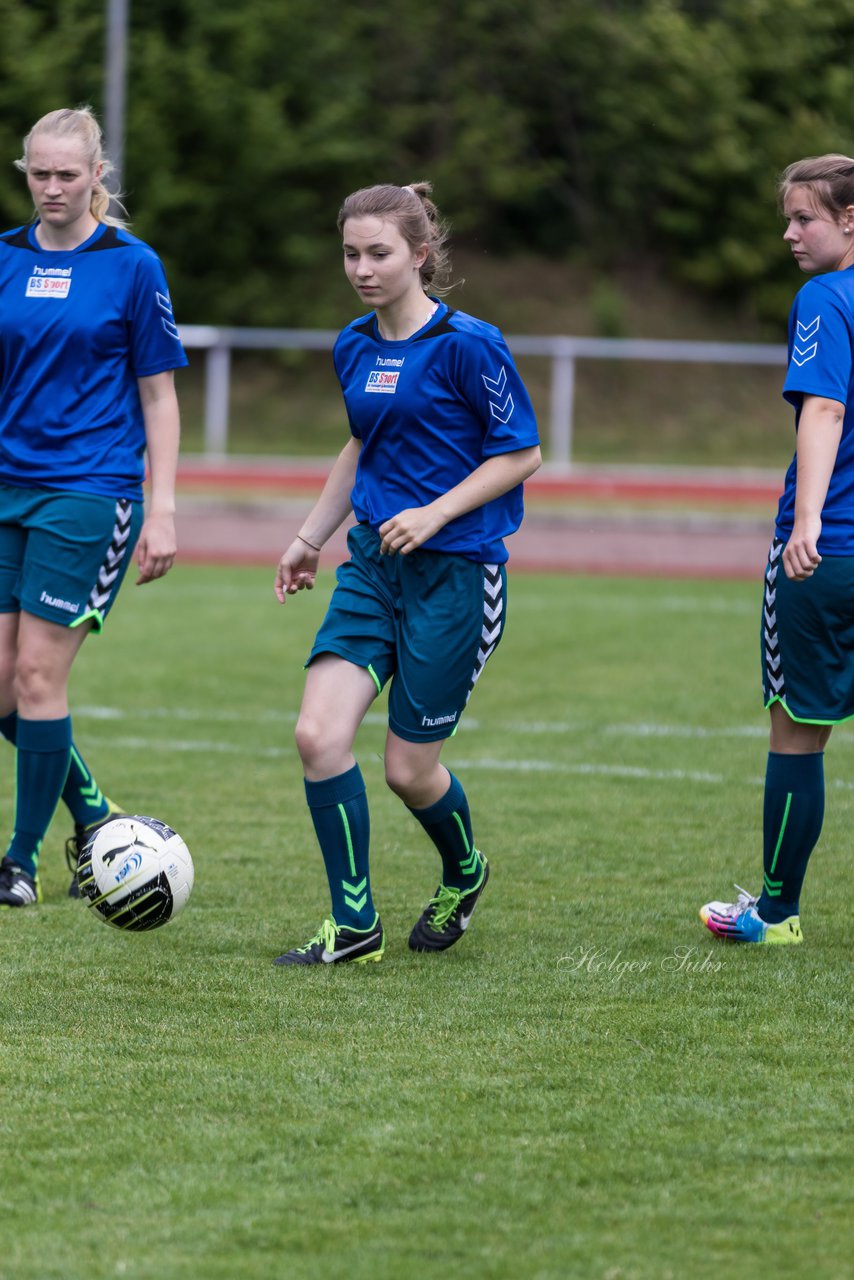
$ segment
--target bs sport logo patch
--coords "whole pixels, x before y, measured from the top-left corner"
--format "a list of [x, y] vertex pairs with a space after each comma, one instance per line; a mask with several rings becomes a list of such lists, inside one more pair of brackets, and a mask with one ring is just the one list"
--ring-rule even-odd
[[72, 268], [60, 269], [44, 269], [36, 266], [27, 282], [26, 297], [40, 297], [67, 298], [71, 287]]
[[394, 394], [397, 386], [400, 375], [400, 370], [373, 370], [368, 373], [368, 378], [365, 388], [365, 392], [371, 393]]

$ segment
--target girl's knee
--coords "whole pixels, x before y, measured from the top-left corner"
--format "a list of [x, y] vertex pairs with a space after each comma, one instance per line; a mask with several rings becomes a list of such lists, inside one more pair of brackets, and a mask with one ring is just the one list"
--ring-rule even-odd
[[55, 696], [57, 689], [63, 689], [65, 682], [58, 679], [55, 674], [40, 660], [39, 656], [25, 651], [17, 655], [13, 679], [13, 686], [17, 703], [36, 705]]
[[352, 741], [350, 734], [337, 732], [335, 726], [310, 714], [301, 713], [297, 721], [294, 735], [296, 745], [305, 773], [313, 777], [332, 777], [344, 772], [353, 764], [351, 749]]
[[399, 761], [391, 761], [387, 759], [385, 763], [385, 780], [392, 792], [405, 801], [413, 788], [417, 775], [406, 763]]
[[385, 753], [385, 779], [389, 788], [407, 805], [417, 808], [429, 803], [433, 794], [438, 786], [440, 790], [446, 785], [446, 773], [432, 752], [422, 753], [417, 750]]
[[323, 751], [325, 735], [322, 724], [315, 718], [301, 713], [295, 727], [294, 736], [297, 749], [303, 764], [311, 765], [314, 761]]

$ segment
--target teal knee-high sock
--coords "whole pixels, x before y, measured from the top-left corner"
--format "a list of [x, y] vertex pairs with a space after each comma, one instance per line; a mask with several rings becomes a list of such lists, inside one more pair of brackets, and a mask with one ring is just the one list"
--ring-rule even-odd
[[72, 740], [70, 750], [70, 764], [67, 778], [61, 797], [70, 812], [75, 824], [87, 827], [106, 818], [110, 812], [110, 802], [101, 790]]
[[409, 809], [436, 846], [442, 860], [442, 883], [448, 887], [470, 890], [476, 886], [482, 875], [481, 863], [474, 845], [469, 807], [463, 787], [452, 773], [449, 788], [439, 801], [424, 809]]
[[[68, 774], [61, 798], [69, 810], [75, 823], [85, 827], [103, 820], [110, 813], [109, 800], [104, 796], [72, 740]], [[0, 734], [15, 746], [17, 742], [17, 712], [0, 718]]]
[[764, 883], [757, 910], [762, 919], [773, 924], [799, 914], [799, 898], [809, 859], [820, 835], [823, 823], [825, 794], [823, 763], [823, 753], [792, 755], [769, 752], [766, 772], [763, 831], [764, 845]]
[[15, 829], [6, 855], [30, 875], [35, 876], [42, 841], [55, 811], [68, 773], [71, 738], [71, 717], [53, 720], [35, 721], [19, 718], [17, 726], [17, 781]]
[[368, 930], [375, 924], [377, 915], [372, 898], [369, 874], [370, 821], [365, 785], [358, 765], [354, 765], [348, 772], [315, 783], [305, 779], [306, 797], [323, 857], [332, 901], [332, 914], [337, 925], [358, 930]]

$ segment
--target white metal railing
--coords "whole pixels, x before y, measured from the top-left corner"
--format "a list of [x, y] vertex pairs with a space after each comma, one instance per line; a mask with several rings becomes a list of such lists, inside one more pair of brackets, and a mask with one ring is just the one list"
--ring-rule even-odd
[[[550, 358], [551, 372], [547, 456], [554, 469], [568, 469], [571, 465], [576, 362], [581, 359], [683, 362], [747, 365], [786, 365], [787, 351], [783, 344], [747, 344], [695, 341], [624, 339], [520, 335], [505, 338], [513, 355]], [[182, 325], [179, 331], [184, 347], [206, 350], [204, 414], [204, 450], [207, 457], [222, 458], [227, 454], [232, 349], [272, 350], [331, 350], [338, 331], [324, 330], [225, 327]]]

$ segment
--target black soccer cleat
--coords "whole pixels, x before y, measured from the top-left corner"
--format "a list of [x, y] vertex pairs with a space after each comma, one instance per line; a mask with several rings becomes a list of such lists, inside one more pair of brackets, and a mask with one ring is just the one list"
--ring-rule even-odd
[[441, 885], [412, 930], [409, 939], [409, 948], [418, 952], [443, 951], [455, 944], [463, 935], [468, 927], [477, 903], [489, 879], [489, 864], [484, 855], [477, 850], [484, 871], [477, 887], [465, 894], [459, 889]]
[[0, 865], [0, 909], [32, 906], [42, 901], [42, 894], [38, 876], [32, 877], [9, 857], [4, 857]]
[[276, 965], [302, 965], [379, 962], [383, 956], [385, 948], [384, 931], [378, 915], [373, 925], [368, 931], [357, 931], [338, 926], [332, 917], [328, 917], [323, 923], [317, 935], [304, 944], [281, 955], [272, 962]]
[[125, 811], [113, 806], [112, 802], [108, 801], [111, 807], [109, 813], [102, 819], [88, 826], [75, 822], [73, 835], [67, 838], [65, 846], [66, 861], [72, 876], [67, 895], [72, 898], [77, 898], [81, 897], [77, 876], [77, 869], [80, 855], [86, 845], [98, 829], [113, 818], [128, 816]]

